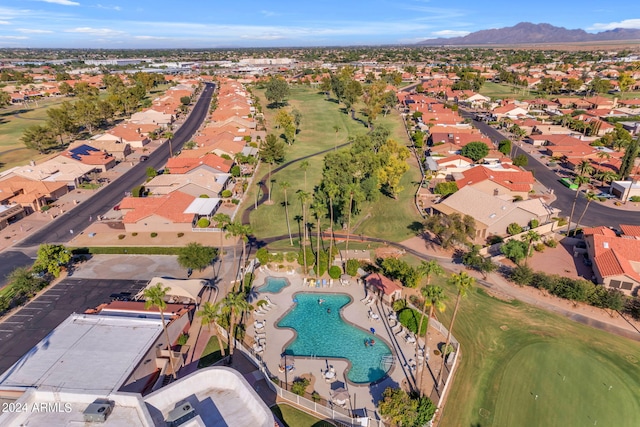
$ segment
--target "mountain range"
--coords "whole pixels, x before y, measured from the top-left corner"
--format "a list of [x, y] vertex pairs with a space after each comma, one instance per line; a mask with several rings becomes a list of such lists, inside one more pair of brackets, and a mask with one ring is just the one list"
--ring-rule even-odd
[[462, 37], [428, 39], [417, 43], [421, 45], [439, 46], [444, 45], [452, 46], [465, 45], [488, 45], [492, 44], [499, 45], [553, 43], [567, 43], [640, 40], [640, 29], [628, 29], [618, 28], [597, 33], [589, 33], [581, 29], [567, 29], [563, 27], [557, 27], [547, 23], [535, 24], [527, 22], [521, 22], [514, 26], [495, 29], [491, 29], [474, 32]]

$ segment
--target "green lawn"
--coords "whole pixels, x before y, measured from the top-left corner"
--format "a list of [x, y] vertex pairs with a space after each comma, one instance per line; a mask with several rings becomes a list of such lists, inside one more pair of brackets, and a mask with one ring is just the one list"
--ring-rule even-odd
[[[546, 95], [533, 90], [519, 88], [516, 92], [512, 86], [506, 84], [487, 81], [482, 86], [479, 92], [483, 95], [496, 99], [506, 98], [515, 98], [520, 100], [527, 99], [533, 99], [537, 97], [544, 97], [550, 99], [557, 97], [582, 99], [582, 96], [571, 96], [568, 94], [550, 95]], [[640, 97], [640, 92], [628, 92], [622, 93], [611, 94], [607, 93], [597, 95], [609, 98], [628, 99], [634, 99]]]
[[[40, 154], [35, 150], [26, 149], [20, 139], [25, 128], [33, 125], [44, 124], [47, 116], [46, 111], [51, 107], [59, 105], [69, 98], [51, 98], [39, 100], [37, 106], [33, 103], [29, 103], [27, 108], [23, 105], [15, 105], [9, 106], [0, 110], [0, 152], [2, 159], [0, 163], [0, 170], [23, 164], [32, 159], [37, 160], [45, 156]], [[15, 114], [20, 115], [17, 118]]]
[[506, 97], [512, 98], [515, 97], [521, 98], [522, 92], [514, 93], [512, 86], [504, 84], [491, 82], [488, 81], [483, 83], [482, 87], [479, 91], [482, 95], [497, 99], [500, 99]]
[[[219, 361], [223, 358], [221, 354], [219, 345], [218, 340], [216, 336], [212, 336], [209, 340], [199, 360], [198, 364], [198, 368], [204, 368], [210, 366], [215, 363]], [[225, 354], [228, 354], [228, 347], [225, 351]]]
[[[441, 425], [445, 427], [470, 426], [586, 426], [591, 425], [614, 426], [635, 426], [640, 408], [640, 343], [624, 339], [583, 325], [519, 302], [506, 303], [489, 296], [479, 289], [463, 299], [453, 332], [462, 344], [462, 357], [444, 411]], [[455, 301], [453, 290], [447, 289], [450, 296], [446, 313], [439, 316], [447, 326]]]
[[284, 423], [284, 427], [334, 427], [334, 424], [324, 421], [286, 404], [278, 404], [271, 407], [272, 412]]
[[[327, 100], [325, 96], [312, 89], [304, 87], [292, 87], [289, 102], [290, 106], [298, 109], [303, 115], [301, 130], [294, 144], [286, 149], [286, 162], [320, 151], [334, 147], [336, 143], [336, 134], [333, 128], [337, 125], [340, 129], [337, 135], [338, 144], [345, 143], [348, 137], [367, 133], [367, 128], [340, 110], [342, 106]], [[305, 190], [311, 192], [321, 179], [324, 155], [308, 158], [309, 166], [306, 172], [306, 187], [305, 174], [300, 168], [300, 163], [295, 163], [274, 174], [271, 183], [273, 204], [261, 206], [251, 214], [251, 224], [257, 237], [268, 237], [287, 234], [287, 230], [283, 204], [284, 194], [279, 184], [285, 180], [292, 185], [287, 191], [292, 232], [297, 232], [297, 223], [294, 219], [297, 215], [301, 215], [301, 206], [295, 195], [298, 190]], [[359, 216], [352, 218], [352, 224], [360, 224], [353, 232], [373, 235], [391, 240], [402, 240], [412, 235], [406, 227], [413, 221], [421, 219], [413, 204], [413, 196], [420, 177], [416, 165], [403, 178], [402, 184], [405, 189], [396, 200], [381, 195], [379, 202], [366, 205]], [[389, 128], [393, 138], [399, 141], [408, 142], [401, 119], [398, 113], [394, 111], [385, 117], [379, 117], [377, 125], [383, 124]], [[252, 186], [243, 208], [255, 202], [257, 186]], [[277, 110], [265, 108], [267, 123], [272, 126]], [[262, 165], [258, 174], [261, 180], [268, 172], [268, 165]], [[261, 91], [255, 91], [261, 99], [261, 105], [268, 105]], [[322, 225], [324, 229], [329, 226], [327, 219]], [[388, 215], [391, 209], [395, 211], [393, 216]], [[270, 133], [279, 131], [269, 128]]]

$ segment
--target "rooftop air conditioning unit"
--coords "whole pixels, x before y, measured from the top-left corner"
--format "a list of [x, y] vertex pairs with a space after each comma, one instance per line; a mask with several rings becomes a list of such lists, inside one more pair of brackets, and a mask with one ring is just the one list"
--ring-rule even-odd
[[85, 423], [86, 422], [105, 422], [112, 410], [113, 402], [106, 399], [97, 399], [87, 407], [83, 413]]
[[195, 408], [189, 403], [187, 402], [182, 404], [170, 411], [166, 419], [167, 427], [177, 427], [183, 424], [196, 416]]

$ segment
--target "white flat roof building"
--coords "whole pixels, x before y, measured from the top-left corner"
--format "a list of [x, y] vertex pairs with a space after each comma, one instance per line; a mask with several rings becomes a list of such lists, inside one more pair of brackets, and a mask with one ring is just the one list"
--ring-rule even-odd
[[5, 372], [0, 375], [0, 392], [4, 390], [16, 390], [34, 387], [44, 391], [58, 391], [77, 392], [101, 395], [106, 395], [117, 390], [122, 386], [163, 331], [160, 319], [73, 314], [69, 317]]

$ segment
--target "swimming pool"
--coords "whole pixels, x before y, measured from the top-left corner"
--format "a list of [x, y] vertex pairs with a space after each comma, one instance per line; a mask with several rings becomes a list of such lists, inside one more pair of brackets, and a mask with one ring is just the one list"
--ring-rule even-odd
[[[296, 337], [284, 351], [295, 356], [310, 356], [348, 359], [352, 363], [347, 375], [349, 381], [362, 384], [376, 381], [384, 377], [390, 368], [391, 351], [385, 343], [370, 333], [353, 326], [345, 322], [340, 314], [340, 309], [352, 300], [349, 296], [341, 294], [299, 293], [294, 297], [297, 302], [292, 310], [278, 322], [277, 326], [291, 328], [298, 332]], [[365, 346], [365, 340], [375, 339], [375, 346]], [[320, 299], [324, 300], [323, 304], [318, 304]]]
[[262, 293], [278, 293], [285, 287], [289, 285], [288, 279], [284, 278], [267, 276], [265, 280], [265, 284], [256, 289], [257, 292]]

